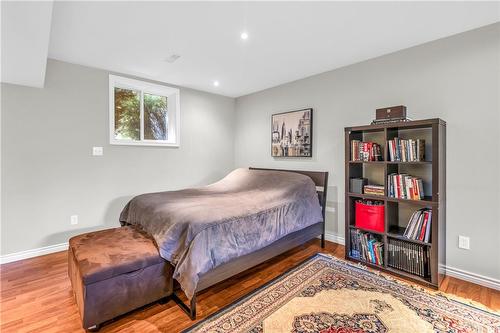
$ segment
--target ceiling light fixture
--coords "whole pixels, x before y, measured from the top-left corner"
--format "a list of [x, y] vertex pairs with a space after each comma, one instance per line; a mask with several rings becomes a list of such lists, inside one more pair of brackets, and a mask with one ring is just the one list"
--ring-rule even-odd
[[242, 38], [240, 39], [247, 40], [248, 38], [248, 33], [246, 32], [242, 32], [240, 36]]
[[217, 80], [213, 82], [213, 85], [216, 87], [220, 86], [219, 85], [219, 80], [218, 82]]

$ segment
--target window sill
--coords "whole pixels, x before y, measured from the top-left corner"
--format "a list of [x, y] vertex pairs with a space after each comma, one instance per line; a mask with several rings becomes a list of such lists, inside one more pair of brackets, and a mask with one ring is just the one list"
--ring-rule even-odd
[[162, 147], [179, 148], [181, 144], [177, 143], [159, 142], [140, 142], [120, 141], [110, 141], [111, 146], [112, 145], [127, 146], [145, 146]]

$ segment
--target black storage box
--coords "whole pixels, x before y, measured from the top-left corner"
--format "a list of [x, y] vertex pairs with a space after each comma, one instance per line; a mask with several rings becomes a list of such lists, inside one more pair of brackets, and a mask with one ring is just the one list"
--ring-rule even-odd
[[368, 184], [368, 179], [366, 178], [351, 178], [350, 181], [350, 192], [352, 193], [363, 194], [363, 190], [364, 186]]

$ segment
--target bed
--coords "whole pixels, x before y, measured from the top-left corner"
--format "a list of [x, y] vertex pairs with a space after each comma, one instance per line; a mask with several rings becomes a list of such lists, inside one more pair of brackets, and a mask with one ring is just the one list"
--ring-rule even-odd
[[196, 319], [196, 294], [213, 285], [316, 237], [321, 236], [321, 245], [324, 246], [324, 219], [328, 176], [328, 172], [300, 171], [253, 168], [241, 168], [235, 170], [218, 182], [204, 187], [174, 191], [143, 194], [132, 199], [125, 207], [120, 216], [120, 220], [123, 225], [135, 225], [152, 236], [157, 243], [160, 255], [174, 266], [173, 278], [178, 282], [190, 302], [189, 307], [174, 293], [173, 298], [192, 319]]

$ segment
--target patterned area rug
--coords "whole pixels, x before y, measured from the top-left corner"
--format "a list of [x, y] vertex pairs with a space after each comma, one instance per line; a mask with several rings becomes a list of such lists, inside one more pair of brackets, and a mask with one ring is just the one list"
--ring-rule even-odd
[[375, 273], [364, 268], [326, 255], [318, 254], [249, 295], [195, 325], [183, 332], [210, 332], [225, 333], [229, 332], [272, 333], [288, 332], [293, 333], [360, 333], [391, 332], [412, 333], [443, 332], [450, 333], [485, 332], [500, 333], [500, 314], [491, 312], [448, 298], [443, 295], [426, 291], [421, 288], [416, 288]]

